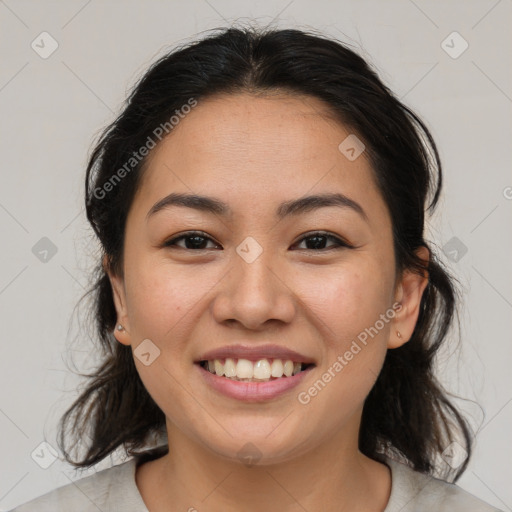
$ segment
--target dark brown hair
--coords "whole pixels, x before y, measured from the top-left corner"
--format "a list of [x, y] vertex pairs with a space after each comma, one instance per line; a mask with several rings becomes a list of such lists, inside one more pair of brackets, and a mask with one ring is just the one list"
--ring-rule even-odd
[[[471, 439], [468, 427], [435, 377], [433, 365], [436, 353], [446, 337], [456, 313], [456, 290], [451, 277], [424, 238], [425, 212], [432, 212], [438, 201], [442, 184], [441, 164], [436, 146], [426, 125], [385, 86], [367, 62], [345, 44], [313, 33], [295, 29], [283, 30], [244, 28], [219, 29], [207, 37], [171, 51], [151, 66], [132, 91], [120, 115], [102, 134], [93, 150], [87, 167], [85, 196], [87, 217], [115, 274], [123, 276], [123, 246], [126, 218], [144, 171], [144, 158], [114, 183], [112, 178], [148, 140], [163, 123], [192, 98], [196, 101], [219, 94], [246, 92], [261, 94], [281, 91], [314, 97], [324, 101], [333, 115], [364, 142], [379, 187], [392, 219], [396, 267], [399, 272], [408, 269], [428, 275], [428, 284], [422, 297], [418, 319], [411, 339], [400, 348], [388, 350], [382, 370], [364, 404], [359, 441], [360, 450], [369, 457], [382, 461], [382, 454], [401, 459], [420, 472], [458, 477], [465, 469], [469, 459], [453, 471], [439, 456], [454, 439], [471, 453]], [[115, 340], [116, 313], [110, 281], [100, 260], [93, 274], [94, 283], [89, 292], [102, 362], [88, 378], [87, 386], [61, 419], [59, 445], [69, 463], [82, 468], [93, 466], [121, 446], [129, 456], [143, 451], [152, 435], [165, 430], [165, 416], [147, 392], [136, 370], [131, 349]], [[85, 454], [73, 460], [68, 450], [68, 442], [81, 443], [88, 437]], [[426, 267], [414, 251], [423, 246], [428, 247], [432, 256]]]

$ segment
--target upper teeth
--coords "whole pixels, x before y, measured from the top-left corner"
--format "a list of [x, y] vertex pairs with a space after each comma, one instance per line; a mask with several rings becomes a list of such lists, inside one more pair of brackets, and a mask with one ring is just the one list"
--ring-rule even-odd
[[224, 364], [218, 359], [208, 361], [208, 370], [212, 373], [234, 379], [249, 379], [268, 380], [272, 377], [277, 378], [285, 376], [288, 377], [299, 373], [302, 369], [303, 364], [299, 362], [295, 363], [290, 360], [273, 359], [271, 363], [268, 359], [261, 359], [255, 362], [245, 359], [226, 358]]

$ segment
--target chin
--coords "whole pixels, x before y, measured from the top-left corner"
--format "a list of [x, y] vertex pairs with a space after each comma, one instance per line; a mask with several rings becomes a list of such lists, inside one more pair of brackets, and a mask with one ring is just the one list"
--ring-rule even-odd
[[214, 436], [205, 437], [201, 436], [203, 445], [216, 455], [230, 461], [237, 461], [247, 466], [260, 465], [268, 465], [282, 463], [299, 456], [308, 450], [305, 446], [311, 442], [311, 436], [305, 436], [303, 432], [299, 439], [286, 428], [282, 428], [282, 424], [275, 428], [279, 422], [273, 422], [272, 428], [268, 428], [268, 421], [259, 427], [253, 421], [249, 423], [237, 422], [237, 429], [232, 429], [233, 425], [225, 429], [233, 434], [232, 437], [223, 429]]

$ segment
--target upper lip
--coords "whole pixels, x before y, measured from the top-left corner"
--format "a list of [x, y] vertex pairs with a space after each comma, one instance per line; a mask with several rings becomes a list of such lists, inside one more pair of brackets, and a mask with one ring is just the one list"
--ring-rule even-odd
[[226, 346], [211, 350], [202, 354], [199, 359], [195, 361], [197, 363], [201, 361], [209, 360], [230, 358], [241, 359], [247, 359], [254, 362], [264, 358], [275, 359], [290, 360], [294, 362], [303, 363], [315, 363], [314, 359], [282, 346], [274, 344], [258, 345], [248, 345], [239, 344]]

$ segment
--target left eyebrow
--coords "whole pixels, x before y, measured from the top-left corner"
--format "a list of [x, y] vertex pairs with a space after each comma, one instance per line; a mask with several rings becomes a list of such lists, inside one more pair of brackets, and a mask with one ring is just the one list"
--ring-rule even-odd
[[[360, 204], [346, 196], [339, 193], [313, 195], [283, 202], [278, 207], [276, 211], [276, 216], [280, 219], [291, 215], [293, 216], [303, 214], [320, 208], [333, 206], [351, 209], [357, 213], [368, 223], [368, 216]], [[148, 212], [146, 216], [146, 220], [158, 212], [173, 206], [178, 206], [190, 208], [209, 213], [224, 216], [232, 215], [233, 212], [227, 203], [213, 197], [192, 194], [176, 193], [171, 193], [154, 204]]]

